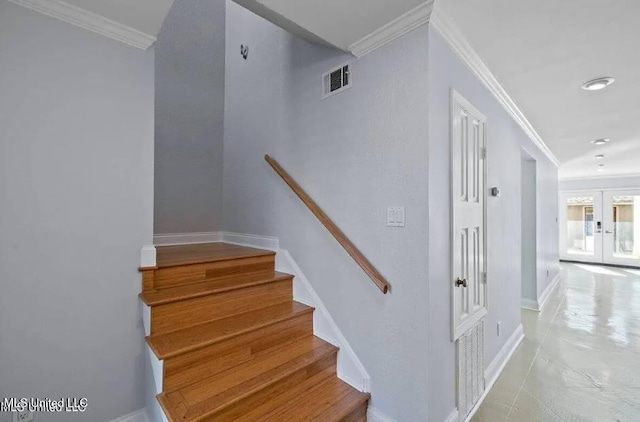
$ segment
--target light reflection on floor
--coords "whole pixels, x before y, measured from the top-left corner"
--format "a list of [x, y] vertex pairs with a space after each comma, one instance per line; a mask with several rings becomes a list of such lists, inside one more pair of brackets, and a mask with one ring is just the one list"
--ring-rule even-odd
[[516, 421], [571, 422], [640, 421], [640, 270], [619, 269], [610, 267], [563, 263], [563, 278], [542, 313], [523, 310], [522, 317], [526, 338], [516, 351], [473, 419], [476, 422]]
[[575, 266], [580, 268], [584, 270], [599, 274], [609, 275], [621, 277], [626, 277], [626, 275], [620, 272], [614, 270], [610, 267], [606, 267], [598, 265], [584, 264], [574, 264]]

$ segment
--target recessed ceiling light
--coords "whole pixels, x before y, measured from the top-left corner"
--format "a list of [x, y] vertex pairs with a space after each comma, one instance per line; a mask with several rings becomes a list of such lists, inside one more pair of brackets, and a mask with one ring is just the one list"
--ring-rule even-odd
[[609, 138], [600, 138], [602, 139], [597, 139], [593, 141], [591, 141], [592, 144], [599, 145], [603, 145], [611, 141], [610, 140]]
[[598, 78], [584, 83], [581, 87], [583, 90], [594, 91], [600, 90], [605, 88], [610, 85], [616, 80], [612, 77], [604, 77]]
[[601, 159], [604, 159], [605, 157], [605, 155], [603, 154], [599, 154], [594, 157], [599, 160]]
[[598, 168], [597, 171], [598, 172], [603, 172], [604, 170], [604, 168], [600, 167], [602, 168]]
[[598, 167], [603, 167], [606, 165], [604, 164], [599, 164]]

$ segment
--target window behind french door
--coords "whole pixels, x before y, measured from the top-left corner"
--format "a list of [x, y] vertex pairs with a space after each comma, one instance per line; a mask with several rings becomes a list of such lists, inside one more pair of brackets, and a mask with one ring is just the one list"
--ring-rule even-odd
[[616, 191], [564, 192], [560, 195], [560, 254], [562, 260], [636, 266], [640, 266], [640, 190]]

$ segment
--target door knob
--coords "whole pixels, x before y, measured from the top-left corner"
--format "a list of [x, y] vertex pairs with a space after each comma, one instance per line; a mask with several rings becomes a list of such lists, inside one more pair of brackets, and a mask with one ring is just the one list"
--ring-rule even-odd
[[468, 283], [466, 279], [462, 279], [458, 278], [455, 284], [456, 284], [457, 288], [458, 287], [462, 286], [466, 288], [468, 285]]
[[611, 234], [614, 232], [610, 231], [607, 230], [605, 233], [607, 234]]

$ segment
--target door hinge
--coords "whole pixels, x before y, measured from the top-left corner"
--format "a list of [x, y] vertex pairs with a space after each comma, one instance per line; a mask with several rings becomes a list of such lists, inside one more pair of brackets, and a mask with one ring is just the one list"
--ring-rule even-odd
[[482, 147], [481, 150], [481, 157], [482, 159], [486, 159], [487, 157], [487, 149], [486, 147]]
[[486, 284], [487, 282], [487, 272], [483, 272], [482, 277], [484, 283]]

